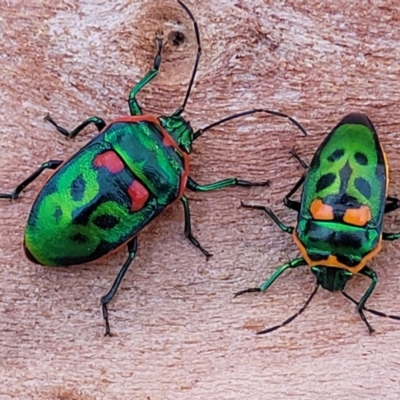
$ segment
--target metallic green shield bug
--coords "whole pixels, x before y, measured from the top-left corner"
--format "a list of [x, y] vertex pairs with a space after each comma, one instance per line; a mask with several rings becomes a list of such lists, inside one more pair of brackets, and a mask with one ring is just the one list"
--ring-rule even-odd
[[[400, 208], [400, 200], [387, 195], [389, 181], [387, 160], [372, 122], [365, 114], [352, 113], [342, 119], [325, 139], [315, 153], [309, 167], [293, 150], [292, 153], [307, 170], [284, 199], [285, 206], [298, 212], [297, 225], [293, 227], [284, 225], [268, 207], [241, 204], [243, 207], [261, 209], [285, 232], [292, 235], [302, 256], [281, 266], [259, 287], [239, 291], [236, 296], [249, 292], [258, 292], [267, 290], [286, 269], [308, 265], [316, 278], [316, 287], [302, 308], [294, 315], [282, 323], [257, 333], [260, 334], [271, 332], [293, 321], [308, 305], [320, 286], [332, 292], [339, 291], [357, 305], [358, 312], [371, 334], [373, 330], [362, 311], [366, 310], [377, 315], [399, 320], [400, 317], [388, 315], [365, 307], [366, 302], [371, 295], [378, 281], [376, 273], [366, 265], [380, 250], [382, 240], [395, 240], [400, 238], [400, 233], [383, 233], [383, 215]], [[344, 290], [346, 284], [355, 274], [361, 274], [371, 279], [371, 284], [359, 302], [350, 297]], [[290, 199], [302, 184], [303, 188], [300, 202]]]
[[85, 146], [66, 161], [52, 160], [45, 162], [30, 176], [21, 183], [9, 194], [0, 194], [0, 198], [14, 199], [46, 169], [55, 170], [38, 195], [32, 207], [25, 230], [24, 247], [27, 257], [33, 262], [47, 266], [68, 266], [96, 260], [111, 253], [123, 245], [127, 245], [128, 255], [108, 293], [101, 299], [106, 335], [110, 335], [107, 305], [115, 294], [125, 274], [137, 253], [137, 233], [170, 205], [180, 200], [184, 208], [185, 221], [184, 234], [206, 257], [212, 256], [200, 244], [192, 234], [188, 199], [184, 195], [185, 189], [204, 192], [232, 186], [266, 186], [268, 181], [255, 183], [235, 178], [231, 178], [205, 185], [198, 184], [189, 175], [189, 158], [193, 141], [215, 126], [237, 118], [256, 113], [263, 113], [287, 118], [305, 132], [296, 121], [282, 113], [261, 109], [254, 109], [232, 115], [194, 132], [190, 124], [181, 116], [185, 109], [195, 77], [201, 54], [200, 37], [197, 24], [190, 10], [179, 0], [178, 1], [193, 22], [197, 45], [197, 54], [190, 82], [182, 105], [170, 116], [155, 117], [143, 114], [136, 97], [140, 90], [157, 76], [160, 67], [163, 42], [161, 33], [156, 36], [157, 51], [153, 67], [131, 91], [128, 99], [130, 116], [120, 117], [108, 124], [97, 116], [90, 117], [70, 132], [56, 124], [50, 116], [45, 117], [60, 133], [68, 138], [73, 138], [89, 124], [94, 124], [100, 133]]

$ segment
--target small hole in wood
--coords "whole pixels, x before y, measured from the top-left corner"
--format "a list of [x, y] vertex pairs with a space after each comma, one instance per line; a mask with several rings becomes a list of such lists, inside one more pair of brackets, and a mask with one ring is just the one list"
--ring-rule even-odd
[[185, 40], [185, 36], [182, 32], [176, 31], [171, 31], [168, 36], [168, 41], [170, 42], [177, 47], [183, 44]]

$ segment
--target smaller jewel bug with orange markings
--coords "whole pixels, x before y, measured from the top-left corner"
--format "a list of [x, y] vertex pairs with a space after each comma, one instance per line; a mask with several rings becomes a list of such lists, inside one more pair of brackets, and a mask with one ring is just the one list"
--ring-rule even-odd
[[[388, 315], [365, 307], [366, 302], [373, 292], [378, 281], [377, 273], [366, 265], [381, 249], [382, 241], [392, 241], [400, 238], [400, 233], [383, 233], [383, 215], [400, 208], [400, 200], [387, 195], [389, 182], [388, 162], [372, 122], [366, 115], [359, 113], [351, 113], [342, 119], [328, 135], [315, 153], [309, 166], [293, 151], [292, 153], [307, 170], [284, 198], [284, 205], [298, 213], [297, 225], [293, 227], [284, 225], [269, 207], [242, 204], [243, 207], [262, 210], [285, 232], [291, 234], [302, 256], [280, 266], [260, 287], [238, 291], [235, 296], [251, 292], [266, 291], [285, 270], [308, 265], [316, 278], [316, 287], [302, 308], [295, 314], [280, 324], [258, 332], [258, 334], [269, 333], [289, 323], [305, 310], [320, 286], [331, 292], [340, 291], [346, 297], [356, 304], [359, 315], [366, 325], [370, 333], [374, 331], [364, 315], [364, 310], [379, 316], [400, 320], [398, 316]], [[363, 275], [371, 279], [370, 285], [358, 303], [344, 291], [347, 282], [356, 274]], [[303, 189], [300, 202], [290, 199], [302, 185]]]

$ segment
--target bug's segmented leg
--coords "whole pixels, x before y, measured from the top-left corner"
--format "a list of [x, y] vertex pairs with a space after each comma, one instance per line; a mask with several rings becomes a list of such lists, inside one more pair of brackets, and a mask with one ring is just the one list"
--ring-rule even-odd
[[[266, 281], [259, 287], [242, 290], [236, 293], [234, 297], [240, 296], [245, 293], [258, 292], [266, 291], [275, 281], [283, 272], [290, 268], [296, 268], [302, 266], [307, 265], [306, 261], [302, 257], [293, 260], [290, 262], [283, 265], [276, 270], [267, 281]], [[280, 324], [264, 330], [257, 332], [257, 334], [263, 334], [271, 332], [278, 329], [283, 326], [287, 325], [303, 312], [311, 301], [318, 289], [319, 285], [316, 285], [314, 290], [302, 308], [295, 314], [290, 317]]]
[[294, 147], [293, 147], [291, 151], [290, 152], [291, 156], [297, 160], [304, 169], [308, 169], [309, 165], [299, 156]]
[[293, 260], [283, 265], [276, 270], [274, 272], [260, 287], [250, 288], [236, 292], [234, 296], [235, 297], [239, 296], [246, 293], [257, 292], [261, 292], [265, 291], [275, 282], [278, 277], [288, 269], [291, 269], [306, 265], [307, 265], [306, 261], [301, 257]]
[[204, 185], [200, 185], [196, 183], [193, 179], [189, 177], [188, 179], [187, 186], [188, 189], [194, 191], [199, 191], [204, 192], [216, 190], [232, 186], [242, 186], [246, 187], [257, 186], [269, 186], [269, 180], [261, 182], [251, 182], [244, 180], [240, 180], [236, 178], [230, 178], [226, 179], [213, 183]]
[[[299, 180], [284, 198], [283, 202], [286, 207], [293, 210], [298, 212], [300, 211], [301, 203], [297, 201], [290, 199], [291, 196], [295, 194], [295, 193], [300, 187], [304, 182], [305, 178], [305, 174], [303, 174], [303, 175]], [[296, 159], [304, 169], [308, 169], [308, 164], [302, 160], [296, 151], [294, 147], [290, 153], [292, 157]]]
[[357, 309], [362, 320], [363, 320], [367, 327], [369, 331], [369, 333], [373, 333], [375, 331], [374, 330], [367, 320], [365, 316], [363, 311], [365, 307], [366, 302], [371, 295], [375, 287], [378, 282], [378, 279], [376, 274], [373, 270], [366, 266], [359, 273], [371, 279], [371, 283], [369, 287], [363, 296], [358, 304]]
[[388, 241], [392, 241], [400, 239], [400, 232], [394, 233], [389, 233], [383, 232], [382, 235], [382, 240]]
[[[394, 197], [388, 196], [386, 199], [385, 210], [384, 208], [384, 213], [389, 213], [399, 208], [400, 208], [400, 200]], [[392, 241], [396, 240], [400, 238], [400, 232], [394, 233], [389, 233], [383, 232], [382, 235], [382, 240], [391, 241]]]
[[163, 45], [163, 41], [162, 39], [163, 35], [163, 31], [157, 31], [156, 35], [157, 53], [154, 60], [154, 65], [152, 69], [139, 81], [139, 83], [134, 86], [129, 95], [128, 101], [130, 113], [133, 116], [138, 115], [142, 115], [142, 110], [136, 98], [137, 94], [151, 81], [158, 75], [161, 62], [161, 54]]
[[242, 202], [241, 201], [241, 206], [245, 208], [256, 209], [264, 211], [279, 227], [281, 230], [287, 233], [292, 234], [294, 229], [293, 227], [290, 227], [283, 224], [276, 215], [270, 208], [264, 206], [258, 205], [249, 205]]
[[310, 303], [317, 291], [319, 287], [319, 284], [316, 284], [314, 289], [313, 291], [307, 300], [301, 308], [301, 309], [297, 311], [297, 312], [287, 319], [281, 323], [272, 327], [266, 329], [261, 331], [257, 332], [257, 336], [258, 335], [269, 333], [278, 329], [283, 326], [287, 325], [295, 319], [304, 312], [304, 311]]
[[52, 124], [57, 130], [60, 133], [68, 138], [73, 138], [77, 136], [80, 132], [90, 124], [93, 123], [100, 133], [103, 130], [106, 125], [105, 121], [99, 117], [95, 116], [89, 118], [83, 122], [81, 124], [71, 131], [69, 131], [64, 128], [60, 126], [51, 118], [49, 114], [48, 113], [44, 119]]
[[295, 193], [300, 187], [304, 182], [305, 178], [305, 174], [303, 174], [301, 178], [299, 180], [284, 198], [283, 202], [286, 207], [295, 211], [299, 212], [300, 210], [301, 204], [299, 201], [291, 200], [290, 197], [295, 194]]
[[[399, 321], [400, 320], [400, 316], [392, 315], [387, 314], [380, 311], [375, 310], [368, 308], [364, 306], [363, 309], [363, 310], [371, 313], [377, 316], [384, 317], [382, 318], [387, 318]], [[341, 292], [344, 297], [345, 297], [358, 306], [360, 304], [357, 301], [345, 292], [342, 290]]]
[[0, 198], [12, 199], [13, 200], [17, 199], [22, 191], [40, 175], [45, 169], [49, 169], [53, 170], [58, 168], [62, 163], [64, 161], [56, 160], [49, 160], [41, 165], [38, 169], [22, 182], [9, 194], [5, 193], [0, 193]]
[[400, 200], [394, 197], [388, 196], [386, 199], [386, 201], [384, 213], [389, 213], [399, 208], [400, 208]]
[[112, 285], [108, 293], [101, 298], [102, 310], [103, 316], [105, 323], [106, 330], [105, 332], [105, 336], [111, 336], [110, 325], [109, 327], [108, 311], [107, 304], [112, 300], [118, 289], [124, 276], [135, 257], [137, 252], [137, 239], [136, 237], [129, 241], [127, 245], [128, 249], [128, 257], [123, 265], [120, 270]]
[[211, 257], [212, 255], [206, 250], [202, 247], [196, 238], [192, 235], [191, 228], [191, 219], [189, 205], [188, 199], [184, 196], [181, 199], [184, 208], [185, 222], [184, 232], [189, 241], [197, 248], [207, 257]]

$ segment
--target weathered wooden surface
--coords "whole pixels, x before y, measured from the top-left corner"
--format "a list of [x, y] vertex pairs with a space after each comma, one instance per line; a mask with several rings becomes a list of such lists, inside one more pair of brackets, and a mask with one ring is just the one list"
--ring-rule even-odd
[[[152, 399], [397, 399], [399, 395], [400, 323], [369, 316], [377, 332], [371, 337], [354, 309], [344, 298], [321, 290], [307, 311], [292, 324], [268, 336], [256, 337], [255, 331], [282, 321], [301, 306], [313, 287], [314, 279], [306, 268], [289, 273], [275, 283], [267, 293], [232, 299], [233, 292], [262, 282], [278, 266], [298, 253], [294, 242], [261, 213], [239, 208], [240, 200], [270, 205], [286, 223], [293, 223], [296, 215], [282, 206], [281, 200], [301, 174], [298, 164], [287, 155], [294, 145], [308, 161], [322, 138], [348, 111], [365, 111], [375, 123], [391, 163], [391, 195], [400, 195], [400, 111], [400, 53], [399, 6], [397, 1], [289, 0], [284, 2], [208, 0], [203, 2], [187, 1], [200, 26], [203, 50], [199, 72], [186, 114], [196, 129], [238, 110], [261, 106], [283, 111], [297, 118], [310, 132], [306, 139], [287, 122], [263, 116], [244, 119], [209, 132], [195, 143], [191, 166], [192, 176], [203, 184], [229, 176], [258, 180], [271, 177], [271, 188], [235, 188], [207, 194], [189, 194], [195, 236], [215, 255], [208, 261], [183, 238], [183, 214], [178, 204], [139, 235], [139, 254], [111, 308], [110, 321], [115, 337], [105, 338], [98, 299], [107, 291], [125, 257], [125, 251], [86, 266], [66, 269], [48, 269], [31, 264], [24, 256], [21, 245], [24, 226], [30, 206], [44, 176], [13, 203], [1, 202], [0, 290], [0, 399]], [[139, 95], [144, 109], [157, 115], [171, 112], [182, 102], [194, 60], [195, 45], [191, 21], [174, 1], [103, 0], [41, 1], [5, 0], [0, 3], [0, 97], [1, 191], [11, 189], [46, 159], [65, 159], [95, 135], [93, 129], [69, 142], [42, 120], [48, 111], [62, 126], [72, 127], [94, 113], [108, 120], [128, 112], [126, 99], [130, 89], [151, 67], [155, 51], [154, 34], [161, 27], [166, 37], [175, 30], [184, 32], [184, 44], [166, 46], [159, 77]], [[400, 244], [387, 244], [371, 265], [379, 273], [380, 283], [369, 303], [371, 307], [400, 314]], [[350, 293], [359, 298], [367, 286], [367, 280], [357, 277], [347, 286]], [[387, 217], [386, 230], [399, 229], [398, 215]]]

